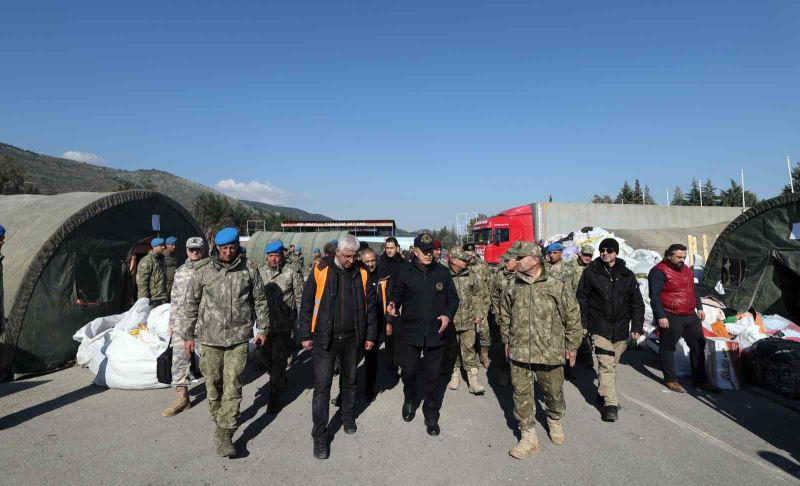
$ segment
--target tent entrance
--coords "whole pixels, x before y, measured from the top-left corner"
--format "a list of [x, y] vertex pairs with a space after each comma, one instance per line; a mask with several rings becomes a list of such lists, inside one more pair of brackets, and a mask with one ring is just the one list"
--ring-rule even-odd
[[795, 322], [800, 322], [800, 251], [772, 250], [768, 266], [765, 270], [763, 275], [755, 292], [752, 304], [756, 309], [765, 314], [779, 314]]
[[123, 308], [125, 310], [129, 309], [137, 299], [138, 291], [136, 284], [136, 275], [138, 264], [143, 257], [149, 253], [152, 247], [150, 242], [158, 236], [152, 235], [136, 242], [129, 252], [125, 260], [123, 272], [123, 292], [122, 296]]

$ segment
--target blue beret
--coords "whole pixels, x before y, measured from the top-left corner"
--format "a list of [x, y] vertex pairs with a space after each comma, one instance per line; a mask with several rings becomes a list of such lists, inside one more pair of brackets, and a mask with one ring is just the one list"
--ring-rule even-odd
[[167, 243], [165, 244], [176, 244], [178, 240], [177, 239], [177, 238], [173, 236], [169, 236], [171, 237], [166, 238], [165, 242]]
[[563, 247], [561, 243], [552, 243], [546, 247], [546, 251], [547, 253], [557, 251], [562, 251]]
[[280, 240], [274, 240], [266, 245], [265, 250], [264, 249], [265, 254], [274, 253], [281, 253], [284, 249], [284, 243]]
[[5, 235], [6, 231], [5, 227], [1, 225], [0, 226], [0, 236], [1, 236]]
[[302, 250], [300, 245], [295, 245], [295, 250], [299, 252]]
[[332, 239], [329, 243], [337, 244], [338, 246], [338, 240], [336, 239]]
[[313, 253], [319, 253], [322, 251], [318, 248], [317, 247], [313, 248]]
[[151, 241], [151, 245], [152, 247], [161, 246], [165, 244], [165, 242], [163, 238], [157, 237], [159, 238], [155, 238]]
[[215, 239], [215, 245], [221, 246], [237, 242], [239, 241], [239, 234], [237, 229], [232, 227], [227, 227], [222, 229], [216, 234]]

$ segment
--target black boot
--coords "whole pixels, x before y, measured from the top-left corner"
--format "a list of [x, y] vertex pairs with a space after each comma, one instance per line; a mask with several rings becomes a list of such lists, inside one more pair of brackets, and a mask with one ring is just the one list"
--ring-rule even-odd
[[440, 433], [440, 428], [438, 424], [438, 421], [430, 420], [426, 420], [426, 426], [428, 435], [433, 436], [438, 436]]
[[402, 409], [402, 416], [404, 421], [410, 422], [414, 419], [415, 415], [415, 410], [414, 406], [413, 401], [404, 401]]
[[602, 420], [608, 422], [614, 422], [618, 420], [618, 406], [608, 405], [603, 407], [602, 414]]
[[313, 454], [315, 458], [322, 460], [328, 459], [330, 451], [328, 442], [324, 439], [314, 439]]
[[343, 418], [342, 421], [343, 428], [345, 433], [349, 435], [355, 434], [357, 431], [357, 426], [355, 420], [351, 418]]

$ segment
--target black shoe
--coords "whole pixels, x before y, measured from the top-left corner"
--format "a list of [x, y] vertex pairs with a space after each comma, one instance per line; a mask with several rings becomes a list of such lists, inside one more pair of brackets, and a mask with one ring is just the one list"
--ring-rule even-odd
[[433, 436], [438, 436], [440, 433], [440, 428], [437, 422], [427, 422], [426, 427], [427, 425], [427, 431], [428, 435]]
[[266, 412], [269, 414], [276, 414], [282, 409], [279, 394], [271, 391], [269, 399]]
[[618, 406], [608, 405], [610, 406], [604, 406], [602, 412], [602, 420], [608, 422], [613, 422], [618, 420]]
[[338, 394], [335, 398], [331, 399], [330, 403], [335, 406], [340, 408], [342, 403], [341, 394]]
[[345, 433], [349, 435], [355, 434], [357, 431], [357, 427], [356, 422], [352, 419], [343, 419], [342, 422], [343, 428]]
[[329, 446], [327, 440], [315, 440], [313, 448], [313, 454], [315, 458], [323, 460], [328, 459], [330, 451]]
[[410, 422], [414, 419], [415, 415], [415, 410], [413, 402], [409, 401], [403, 403], [402, 412], [403, 421]]

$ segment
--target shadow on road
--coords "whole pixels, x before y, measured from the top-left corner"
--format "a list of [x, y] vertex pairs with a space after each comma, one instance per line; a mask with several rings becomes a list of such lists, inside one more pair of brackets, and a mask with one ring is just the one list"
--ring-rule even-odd
[[46, 401], [0, 418], [0, 429], [8, 429], [45, 414], [107, 390], [108, 389], [91, 384], [84, 387], [65, 394], [56, 398]]
[[52, 380], [30, 381], [21, 380], [12, 382], [0, 383], [0, 398], [8, 396], [18, 392], [33, 388], [40, 385], [50, 382]]
[[761, 458], [774, 465], [780, 469], [796, 478], [800, 479], [800, 464], [792, 461], [784, 457], [769, 451], [759, 451], [758, 454]]

